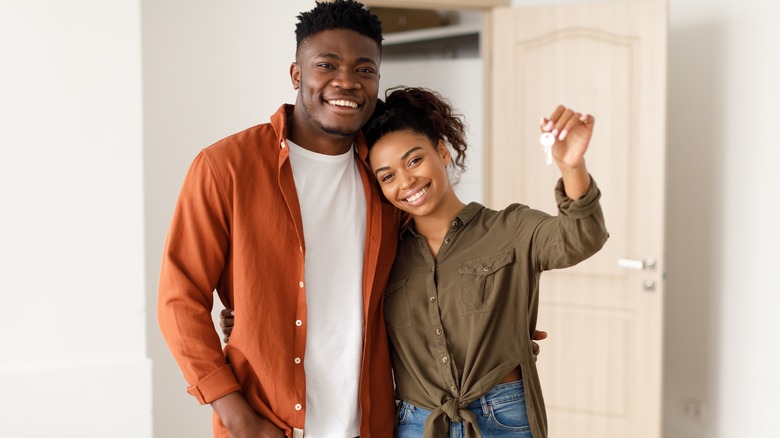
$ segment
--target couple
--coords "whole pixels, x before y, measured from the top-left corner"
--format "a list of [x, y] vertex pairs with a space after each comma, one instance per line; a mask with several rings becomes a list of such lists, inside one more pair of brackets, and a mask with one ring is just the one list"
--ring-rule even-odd
[[[214, 434], [221, 437], [302, 436], [311, 437], [391, 437], [398, 419], [398, 436], [442, 437], [450, 428], [470, 436], [498, 436], [494, 428], [536, 438], [546, 436], [546, 420], [529, 338], [535, 327], [539, 275], [544, 270], [574, 265], [599, 249], [606, 238], [597, 189], [586, 170], [583, 159], [594, 121], [561, 106], [540, 124], [558, 138], [552, 152], [563, 176], [556, 189], [560, 212], [556, 218], [517, 204], [496, 212], [474, 203], [465, 206], [455, 195], [445, 169], [462, 165], [466, 148], [463, 124], [441, 97], [427, 90], [408, 88], [394, 91], [376, 112], [382, 37], [380, 23], [361, 4], [351, 1], [324, 2], [298, 17], [296, 59], [289, 72], [297, 94], [296, 105], [283, 105], [268, 124], [257, 125], [206, 148], [195, 158], [183, 185], [164, 250], [160, 284], [159, 317], [162, 331], [187, 380], [191, 394], [214, 409]], [[235, 325], [224, 354], [209, 317], [215, 288], [224, 306], [235, 309]]]

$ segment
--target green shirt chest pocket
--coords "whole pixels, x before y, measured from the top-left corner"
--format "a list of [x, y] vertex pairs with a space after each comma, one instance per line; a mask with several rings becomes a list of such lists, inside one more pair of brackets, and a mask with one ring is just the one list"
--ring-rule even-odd
[[510, 249], [488, 256], [464, 262], [458, 266], [458, 309], [461, 314], [468, 314], [480, 312], [487, 312], [492, 309], [497, 297], [493, 289], [504, 283], [502, 276], [511, 275], [511, 269], [507, 269], [514, 261], [514, 250]]
[[389, 330], [394, 330], [411, 327], [412, 323], [409, 301], [406, 290], [406, 284], [409, 279], [403, 279], [388, 285], [385, 294], [385, 318], [387, 326]]

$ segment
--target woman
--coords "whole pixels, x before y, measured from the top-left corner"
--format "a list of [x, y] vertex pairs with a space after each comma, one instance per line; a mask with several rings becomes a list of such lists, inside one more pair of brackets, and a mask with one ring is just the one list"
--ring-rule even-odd
[[[385, 314], [390, 340], [399, 411], [397, 437], [524, 437], [543, 438], [547, 436], [546, 414], [535, 364], [531, 334], [535, 332], [538, 304], [538, 288], [541, 271], [572, 266], [599, 250], [608, 238], [599, 202], [600, 192], [586, 169], [584, 158], [593, 130], [594, 119], [559, 106], [548, 119], [543, 117], [540, 128], [556, 137], [551, 153], [562, 175], [555, 189], [559, 212], [556, 217], [515, 203], [498, 212], [473, 202], [466, 206], [455, 194], [447, 172], [450, 167], [462, 168], [467, 147], [463, 122], [446, 101], [435, 92], [420, 88], [400, 88], [389, 91], [383, 111], [364, 130], [369, 149], [369, 162], [387, 200], [409, 215], [400, 235], [398, 250], [385, 294]], [[229, 336], [232, 324], [229, 308], [222, 312], [222, 330]], [[453, 160], [448, 144], [457, 154]]]
[[[463, 167], [466, 149], [464, 125], [446, 101], [433, 91], [417, 88], [399, 88], [388, 95], [383, 113], [365, 129], [369, 152], [369, 162], [388, 201], [409, 214], [409, 222], [402, 228], [398, 250], [385, 295], [385, 314], [392, 347], [393, 369], [400, 403], [398, 437], [485, 436], [521, 436], [538, 438], [546, 436], [546, 416], [530, 340], [536, 324], [540, 272], [574, 265], [597, 252], [608, 238], [599, 202], [600, 192], [586, 170], [584, 158], [593, 130], [593, 119], [561, 106], [547, 119], [542, 119], [541, 128], [556, 138], [551, 153], [562, 175], [555, 190], [560, 213], [555, 217], [516, 203], [498, 212], [476, 203], [465, 204], [456, 196], [448, 176], [447, 167]], [[448, 144], [456, 154], [453, 160]]]

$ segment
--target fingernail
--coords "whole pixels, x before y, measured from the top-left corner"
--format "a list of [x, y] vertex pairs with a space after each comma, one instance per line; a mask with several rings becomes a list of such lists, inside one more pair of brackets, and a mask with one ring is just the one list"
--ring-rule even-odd
[[231, 316], [234, 316], [234, 311], [232, 311], [230, 312]]
[[553, 123], [552, 121], [548, 121], [544, 128], [545, 131], [550, 131], [553, 127]]
[[555, 129], [553, 129], [552, 132], [551, 132], [554, 137], [558, 137], [559, 132], [557, 128]]
[[542, 117], [540, 121], [540, 126], [542, 126], [543, 127], [546, 123], [546, 121], [544, 117]]
[[566, 136], [567, 136], [568, 132], [565, 128], [562, 132], [561, 130], [560, 136], [558, 137], [559, 141], [561, 141], [565, 140]]

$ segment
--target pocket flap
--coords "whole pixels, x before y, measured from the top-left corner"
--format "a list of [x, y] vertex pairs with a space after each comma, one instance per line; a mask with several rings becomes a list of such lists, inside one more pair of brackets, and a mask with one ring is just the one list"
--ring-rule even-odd
[[459, 266], [458, 271], [461, 274], [466, 274], [482, 276], [490, 275], [514, 261], [514, 250], [510, 249], [493, 255], [468, 261], [463, 263]]

